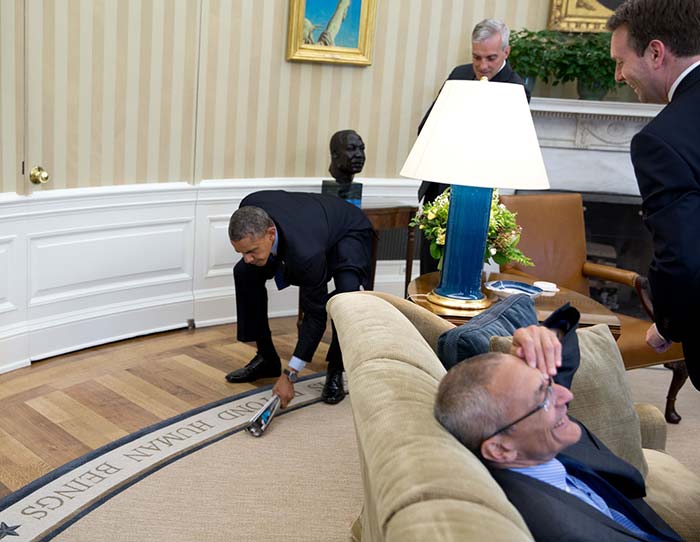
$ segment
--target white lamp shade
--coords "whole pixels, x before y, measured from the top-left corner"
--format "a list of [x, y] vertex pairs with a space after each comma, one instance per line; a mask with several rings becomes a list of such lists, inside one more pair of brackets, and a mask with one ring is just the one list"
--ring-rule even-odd
[[480, 81], [447, 80], [444, 85], [401, 171], [401, 176], [441, 183], [490, 188], [533, 189], [548, 189], [549, 183], [523, 85]]

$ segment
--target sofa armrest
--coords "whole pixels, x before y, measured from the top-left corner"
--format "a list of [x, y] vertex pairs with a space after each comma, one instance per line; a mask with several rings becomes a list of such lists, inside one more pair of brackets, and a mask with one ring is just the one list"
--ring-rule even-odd
[[419, 332], [437, 355], [438, 338], [445, 332], [455, 327], [455, 325], [412, 302], [387, 293], [372, 291], [367, 291], [362, 294], [370, 295], [385, 300], [401, 312]]
[[642, 448], [664, 451], [666, 446], [667, 432], [667, 426], [662, 413], [656, 406], [646, 403], [635, 403], [634, 407], [639, 417], [641, 433]]

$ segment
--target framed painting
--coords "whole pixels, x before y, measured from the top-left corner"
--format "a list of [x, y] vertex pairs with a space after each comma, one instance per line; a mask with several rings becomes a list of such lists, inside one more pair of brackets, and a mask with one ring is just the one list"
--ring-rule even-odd
[[603, 32], [607, 21], [613, 12], [608, 6], [613, 7], [618, 3], [610, 0], [552, 0], [548, 25], [548, 29], [569, 32]]
[[372, 51], [376, 9], [376, 0], [290, 0], [287, 49], [287, 60], [351, 64], [364, 66], [372, 64]]

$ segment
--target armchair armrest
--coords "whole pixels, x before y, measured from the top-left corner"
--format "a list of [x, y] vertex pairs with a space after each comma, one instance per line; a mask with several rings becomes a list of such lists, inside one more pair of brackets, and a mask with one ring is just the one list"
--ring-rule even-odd
[[636, 272], [601, 264], [589, 262], [584, 262], [582, 271], [584, 275], [622, 284], [635, 288], [635, 284], [639, 276]]
[[647, 278], [633, 271], [628, 270], [591, 262], [585, 262], [583, 266], [582, 272], [585, 276], [597, 278], [626, 285], [635, 289], [641, 302], [643, 308], [652, 321], [654, 320], [653, 313], [653, 309], [648, 282]]
[[667, 435], [667, 426], [663, 415], [659, 409], [655, 406], [647, 403], [635, 403], [634, 407], [639, 417], [640, 421], [642, 448], [653, 449], [663, 451], [665, 450]]

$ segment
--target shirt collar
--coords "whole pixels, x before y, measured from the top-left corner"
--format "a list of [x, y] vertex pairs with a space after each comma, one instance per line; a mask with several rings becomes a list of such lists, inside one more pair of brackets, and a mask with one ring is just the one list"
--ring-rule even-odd
[[272, 247], [271, 248], [271, 253], [276, 256], [278, 252], [279, 239], [279, 235], [278, 235], [276, 226], [272, 226], [275, 228], [275, 236]]
[[687, 68], [680, 74], [671, 87], [668, 93], [668, 100], [670, 103], [676, 90], [681, 81], [695, 68], [700, 65], [700, 60], [694, 63]]
[[566, 470], [563, 464], [555, 458], [547, 462], [532, 466], [508, 469], [509, 470], [523, 474], [554, 486], [564, 491], [568, 491], [566, 481]]
[[501, 67], [496, 73], [494, 76], [494, 77], [503, 70], [507, 62], [507, 59], [505, 59]]

